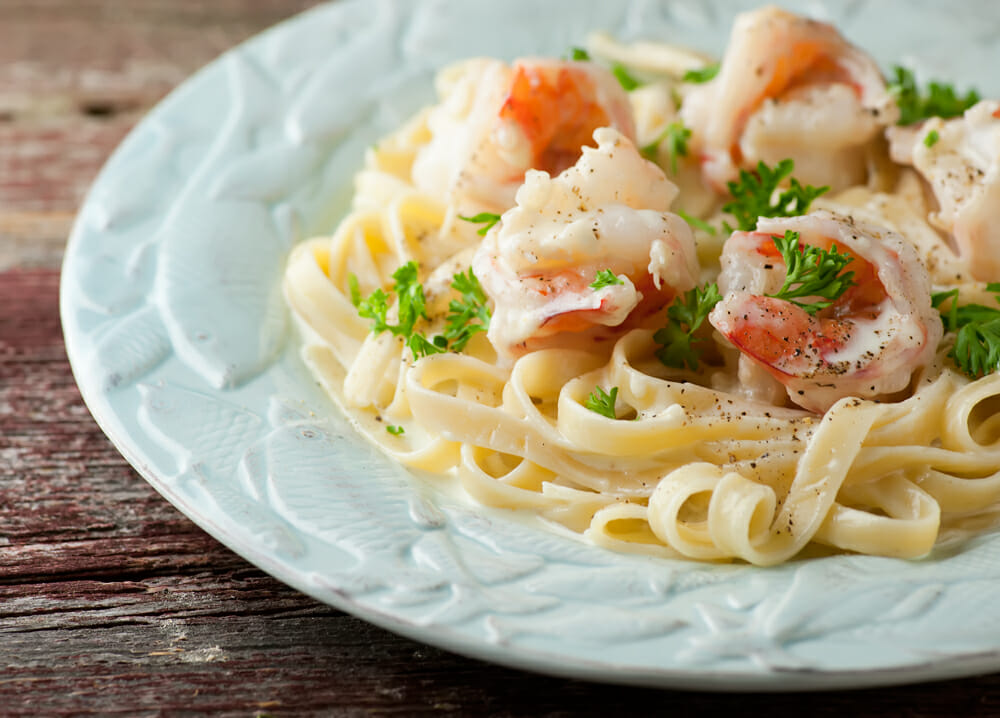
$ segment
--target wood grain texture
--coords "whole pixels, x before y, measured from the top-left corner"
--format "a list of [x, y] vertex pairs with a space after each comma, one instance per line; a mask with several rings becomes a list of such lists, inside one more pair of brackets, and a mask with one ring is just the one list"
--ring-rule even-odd
[[23, 218], [22, 212], [74, 211], [99, 168], [136, 121], [164, 95], [201, 66], [253, 34], [315, 4], [316, 0], [129, 1], [115, 0], [0, 0], [0, 239], [5, 239], [6, 224]]
[[0, 716], [120, 715], [319, 716], [527, 716], [614, 715], [625, 711], [682, 716], [713, 714], [908, 716], [1000, 715], [1000, 676], [869, 691], [794, 695], [725, 695], [636, 689], [533, 675], [465, 658], [401, 638], [317, 602], [277, 582], [223, 547], [176, 511], [129, 467], [95, 424], [77, 392], [65, 354], [58, 317], [58, 267], [73, 215], [90, 183], [113, 147], [157, 100], [198, 67], [251, 34], [315, 3], [305, 0], [0, 0]]

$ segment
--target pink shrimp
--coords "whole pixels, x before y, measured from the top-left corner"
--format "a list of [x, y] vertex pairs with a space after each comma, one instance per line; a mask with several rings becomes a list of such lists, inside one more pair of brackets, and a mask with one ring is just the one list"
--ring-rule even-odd
[[[478, 247], [471, 266], [495, 305], [488, 336], [500, 355], [510, 358], [550, 345], [606, 339], [670, 302], [677, 292], [693, 287], [698, 272], [693, 236], [685, 220], [667, 211], [678, 190], [656, 165], [643, 159], [632, 142], [614, 129], [602, 128], [594, 132], [597, 148], [586, 147], [577, 163], [553, 179], [543, 172], [529, 171], [517, 196], [517, 206], [507, 212]], [[600, 272], [611, 281], [594, 283]]]
[[[899, 392], [907, 387], [913, 372], [931, 360], [943, 333], [940, 317], [930, 304], [930, 280], [913, 247], [894, 232], [828, 212], [815, 212], [807, 216], [783, 219], [761, 219], [755, 232], [735, 232], [724, 246], [719, 284], [723, 297], [710, 314], [709, 322], [741, 352], [740, 360], [762, 367], [782, 385], [793, 403], [820, 413], [845, 396], [874, 398]], [[854, 271], [854, 285], [830, 306], [813, 315], [791, 302], [771, 296], [779, 291], [785, 279], [785, 264], [772, 238], [788, 231], [799, 232], [799, 242], [828, 250], [833, 247], [853, 258], [844, 271]]]
[[514, 205], [514, 197], [527, 169], [537, 169], [555, 175], [576, 163], [584, 146], [592, 145], [592, 133], [599, 127], [614, 127], [631, 139], [636, 136], [629, 99], [620, 84], [608, 70], [590, 62], [523, 59], [509, 66], [497, 61], [469, 62], [462, 76], [453, 84], [444, 103], [430, 113], [428, 121], [433, 139], [416, 157], [412, 175], [417, 186], [465, 208], [504, 210]]
[[833, 26], [796, 15], [772, 6], [738, 15], [717, 78], [690, 91], [680, 113], [694, 133], [693, 142], [701, 152], [703, 176], [717, 190], [724, 193], [727, 182], [736, 178], [739, 167], [754, 167], [760, 159], [771, 165], [789, 156], [796, 161], [796, 177], [805, 182], [843, 187], [857, 182], [864, 167], [862, 148], [899, 115], [875, 60], [846, 41]]
[[[888, 134], [891, 158], [898, 163], [912, 165], [927, 182], [937, 201], [937, 208], [929, 217], [932, 224], [950, 236], [960, 261], [974, 278], [983, 281], [1000, 281], [1000, 226], [996, 217], [1000, 203], [1000, 102], [989, 100], [979, 102], [959, 117], [947, 120], [932, 118], [918, 125], [890, 128]], [[935, 133], [936, 142], [924, 142], [931, 132]]]
[[[498, 317], [491, 325], [497, 327], [493, 334], [494, 343], [507, 355], [517, 355], [555, 344], [565, 345], [572, 334], [587, 342], [595, 340], [601, 341], [616, 335], [639, 320], [663, 308], [676, 296], [676, 289], [665, 283], [658, 285], [647, 270], [648, 254], [637, 262], [631, 257], [603, 257], [603, 261], [592, 261], [570, 267], [515, 276], [501, 274], [497, 265], [486, 275], [492, 279], [501, 278], [507, 286], [496, 292], [497, 282], [488, 280], [496, 300], [502, 302]], [[601, 271], [609, 271], [619, 282], [599, 289], [592, 286]], [[530, 333], [512, 336], [513, 316], [521, 323], [520, 329], [530, 322]], [[516, 297], [516, 309], [503, 299]]]

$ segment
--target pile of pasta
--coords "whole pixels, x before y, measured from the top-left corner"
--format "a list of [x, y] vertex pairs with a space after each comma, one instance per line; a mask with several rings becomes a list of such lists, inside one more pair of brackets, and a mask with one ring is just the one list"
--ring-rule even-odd
[[[947, 333], [889, 393], [835, 396], [820, 409], [795, 401], [770, 377], [761, 385], [732, 342], [705, 323], [702, 360], [696, 366], [664, 364], [657, 332], [670, 320], [665, 303], [581, 330], [578, 320], [617, 307], [618, 293], [591, 307], [528, 313], [523, 287], [544, 277], [546, 260], [564, 250], [543, 237], [516, 256], [536, 272], [503, 265], [505, 233], [543, 231], [538, 219], [565, 193], [567, 211], [607, 213], [614, 202], [634, 203], [644, 226], [660, 221], [676, 237], [690, 232], [692, 252], [669, 246], [649, 263], [673, 268], [679, 288], [717, 280], [721, 254], [728, 239], [725, 187], [740, 171], [794, 156], [798, 179], [832, 188], [813, 202], [813, 209], [887, 228], [911, 244], [935, 291], [957, 288], [961, 303], [996, 304], [976, 266], [989, 248], [965, 247], [940, 225], [946, 202], [932, 193], [934, 176], [914, 159], [931, 130], [947, 143], [952, 120], [933, 118], [887, 142], [897, 112], [877, 71], [881, 93], [851, 90], [875, 129], [868, 136], [791, 138], [781, 107], [807, 113], [817, 101], [839, 102], [837, 72], [867, 72], [867, 66], [833, 28], [771, 8], [741, 16], [715, 78], [697, 77], [713, 63], [695, 52], [657, 44], [622, 45], [598, 34], [588, 48], [611, 71], [559, 79], [554, 105], [536, 80], [523, 99], [538, 116], [513, 118], [526, 137], [554, 113], [568, 145], [549, 152], [546, 167], [517, 168], [518, 149], [500, 146], [495, 157], [483, 156], [482, 105], [513, 111], [517, 82], [531, 80], [528, 66], [476, 59], [445, 69], [439, 79], [440, 101], [370, 149], [356, 180], [352, 209], [332, 234], [300, 243], [289, 258], [283, 289], [303, 335], [302, 355], [314, 375], [361, 432], [401, 464], [458, 484], [478, 504], [526, 512], [613, 550], [710, 561], [738, 559], [762, 566], [831, 550], [910, 558], [922, 557], [942, 538], [993, 528], [1000, 491], [1000, 376], [968, 377], [949, 356], [954, 334]], [[406, 264], [416, 268], [426, 305], [414, 325], [426, 338], [441, 334], [457, 295], [453, 279], [473, 267], [489, 294], [488, 308], [499, 327], [473, 333], [459, 350], [416, 352], [402, 332], [374, 331], [371, 317], [359, 314], [359, 300], [381, 290], [389, 299], [388, 323], [400, 321], [394, 274]], [[601, 205], [581, 179], [627, 159], [636, 165], [602, 182], [614, 196]], [[645, 265], [607, 291], [631, 292], [638, 304], [663, 287], [639, 284]], [[603, 78], [617, 74], [639, 77], [623, 109]], [[568, 280], [537, 300], [574, 302], [585, 292]], [[766, 79], [749, 99], [733, 91], [756, 68], [765, 68]], [[601, 107], [600, 130], [578, 127], [570, 120], [594, 109]], [[686, 145], [664, 140], [669, 126], [687, 128]], [[493, 73], [508, 90], [497, 100], [487, 99]], [[611, 398], [610, 414], [593, 410], [593, 397]], [[479, 213], [500, 215], [492, 228], [474, 220]], [[639, 173], [653, 173], [633, 189], [628, 182]]]

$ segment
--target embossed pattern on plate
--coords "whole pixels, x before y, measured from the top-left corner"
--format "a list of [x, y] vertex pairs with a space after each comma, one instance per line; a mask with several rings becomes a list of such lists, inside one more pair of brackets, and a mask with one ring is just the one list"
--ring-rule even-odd
[[[443, 63], [469, 55], [562, 54], [597, 28], [626, 38], [655, 38], [719, 52], [734, 13], [757, 4], [745, 0], [507, 1], [503, 2], [344, 0], [297, 17], [221, 57], [164, 101], [120, 147], [98, 179], [77, 220], [64, 265], [61, 308], [69, 355], [84, 398], [102, 427], [130, 462], [169, 500], [234, 551], [302, 591], [399, 633], [474, 656], [535, 670], [608, 681], [691, 688], [784, 690], [886, 684], [1000, 669], [1000, 536], [987, 536], [938, 550], [923, 562], [848, 556], [809, 560], [765, 570], [739, 565], [705, 565], [608, 553], [509, 514], [467, 505], [410, 476], [357, 436], [304, 370], [278, 287], [285, 256], [296, 240], [331, 229], [347, 203], [364, 148], [432, 98], [432, 75]], [[1000, 6], [984, 3], [816, 1], [785, 4], [833, 22], [886, 65], [902, 60], [923, 71], [994, 92]]]

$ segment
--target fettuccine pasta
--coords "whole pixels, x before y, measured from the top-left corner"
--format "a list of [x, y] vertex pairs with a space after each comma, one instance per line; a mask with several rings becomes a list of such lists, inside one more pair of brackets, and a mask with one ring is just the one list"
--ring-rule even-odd
[[[998, 180], [996, 161], [962, 193], [944, 182], [942, 168], [967, 160], [966, 144], [1000, 142], [1000, 105], [985, 102], [952, 119], [931, 119], [940, 147], [926, 146], [919, 128], [897, 126], [898, 108], [877, 66], [830, 27], [770, 8], [741, 16], [715, 77], [687, 77], [712, 65], [702, 55], [650, 42], [628, 47], [595, 35], [590, 51], [642, 82], [627, 91], [606, 65], [590, 60], [469, 60], [441, 72], [438, 102], [370, 150], [356, 180], [352, 209], [332, 234], [297, 245], [285, 271], [284, 293], [303, 334], [303, 356], [315, 376], [355, 424], [396, 462], [455, 481], [478, 504], [530, 513], [613, 550], [708, 561], [737, 560], [769, 566], [809, 552], [838, 550], [905, 558], [923, 557], [944, 536], [990, 525], [1000, 494], [1000, 374], [970, 378], [949, 354], [954, 342], [930, 296], [957, 288], [956, 302], [995, 304], [987, 285], [1000, 277], [981, 257], [996, 256], [981, 213]], [[802, 216], [759, 218], [751, 228], [733, 230], [732, 184], [749, 171], [793, 160], [798, 183], [829, 187]], [[792, 247], [844, 255], [847, 290], [824, 305], [817, 293], [789, 300], [782, 285], [792, 270], [776, 239], [791, 237]], [[462, 274], [481, 283], [489, 323], [464, 334], [456, 328]], [[697, 322], [676, 308], [709, 285], [719, 294]], [[400, 271], [409, 266], [418, 279], [423, 305], [409, 320]]]

